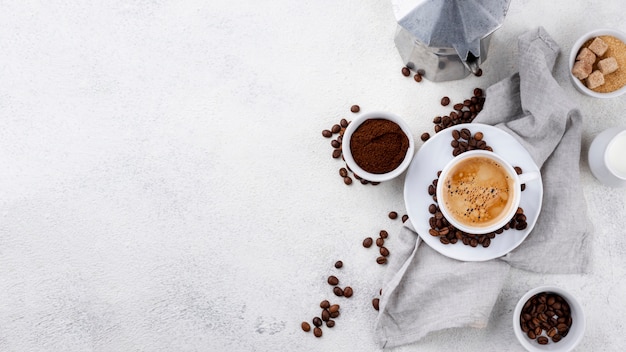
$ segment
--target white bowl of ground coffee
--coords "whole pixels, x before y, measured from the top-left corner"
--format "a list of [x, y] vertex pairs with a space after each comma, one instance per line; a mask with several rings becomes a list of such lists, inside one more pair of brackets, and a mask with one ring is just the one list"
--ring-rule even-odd
[[366, 180], [373, 182], [380, 182], [390, 180], [402, 174], [408, 167], [413, 157], [415, 147], [413, 137], [409, 127], [403, 119], [393, 113], [377, 111], [364, 113], [352, 121], [345, 130], [342, 141], [342, 153], [348, 167], [353, 173]]

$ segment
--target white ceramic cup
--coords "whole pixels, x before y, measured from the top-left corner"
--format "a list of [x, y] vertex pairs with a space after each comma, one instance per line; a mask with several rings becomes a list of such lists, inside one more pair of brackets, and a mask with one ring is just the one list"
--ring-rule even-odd
[[[527, 351], [534, 352], [542, 352], [546, 351], [557, 352], [561, 352], [572, 351], [580, 342], [583, 338], [586, 326], [585, 315], [582, 306], [576, 298], [569, 292], [562, 288], [551, 286], [541, 286], [530, 290], [520, 298], [515, 308], [512, 319], [514, 333], [520, 343]], [[572, 319], [572, 324], [567, 335], [561, 339], [557, 344], [551, 341], [546, 345], [539, 345], [536, 340], [532, 340], [522, 331], [520, 323], [520, 318], [522, 310], [527, 301], [537, 294], [543, 292], [557, 294], [566, 300], [569, 305]]]
[[[483, 234], [495, 231], [506, 225], [512, 218], [518, 209], [521, 199], [522, 192], [521, 185], [539, 178], [540, 174], [537, 172], [529, 172], [518, 175], [512, 165], [497, 154], [493, 152], [482, 150], [473, 150], [462, 153], [448, 162], [441, 172], [437, 185], [436, 194], [440, 210], [449, 223], [459, 230], [473, 234]], [[506, 208], [498, 221], [486, 226], [473, 226], [459, 222], [451, 213], [447, 208], [443, 200], [444, 196], [445, 180], [448, 176], [451, 170], [460, 162], [476, 156], [488, 158], [501, 165], [513, 182], [513, 191], [509, 196], [509, 201]]]
[[593, 175], [602, 183], [608, 186], [615, 187], [621, 187], [626, 186], [626, 128], [620, 127], [614, 127], [605, 130], [595, 137], [590, 147], [588, 155], [589, 165]]

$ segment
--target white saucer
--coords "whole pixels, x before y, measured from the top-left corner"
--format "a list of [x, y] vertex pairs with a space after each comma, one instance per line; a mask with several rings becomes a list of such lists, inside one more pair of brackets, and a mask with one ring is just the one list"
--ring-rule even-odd
[[431, 247], [440, 253], [451, 258], [464, 261], [484, 261], [500, 257], [508, 253], [522, 243], [534, 227], [541, 209], [543, 194], [543, 186], [540, 178], [529, 182], [523, 192], [520, 204], [527, 218], [527, 228], [521, 231], [512, 229], [507, 230], [492, 239], [489, 247], [485, 248], [480, 245], [476, 247], [465, 245], [460, 241], [455, 244], [442, 244], [438, 238], [429, 234], [429, 219], [432, 215], [428, 211], [429, 205], [435, 203], [428, 193], [428, 187], [437, 176], [437, 172], [443, 169], [447, 162], [453, 158], [451, 144], [453, 130], [469, 129], [472, 133], [483, 132], [485, 141], [497, 153], [514, 166], [520, 166], [524, 172], [531, 171], [540, 171], [527, 150], [512, 136], [500, 129], [489, 125], [474, 123], [457, 125], [445, 129], [431, 137], [416, 153], [409, 167], [405, 178], [404, 193], [405, 206], [411, 222], [422, 239]]

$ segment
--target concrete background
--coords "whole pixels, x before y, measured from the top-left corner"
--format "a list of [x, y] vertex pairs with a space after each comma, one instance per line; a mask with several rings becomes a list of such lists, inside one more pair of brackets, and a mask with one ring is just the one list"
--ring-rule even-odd
[[[579, 297], [587, 315], [587, 331], [578, 351], [626, 350], [623, 318], [626, 314], [626, 245], [624, 241], [626, 189], [612, 189], [598, 184], [589, 171], [585, 154], [594, 135], [611, 126], [625, 126], [626, 97], [598, 101], [577, 93], [568, 78], [566, 63], [572, 43], [584, 32], [601, 26], [626, 30], [621, 1], [512, 0], [504, 25], [493, 37], [483, 76], [445, 83], [416, 82], [399, 74], [402, 64], [393, 43], [395, 21], [389, 0], [315, 1], [172, 0], [70, 1], [0, 1], [0, 351], [374, 351], [372, 299], [378, 292], [385, 268], [374, 263], [375, 255], [361, 246], [362, 239], [388, 229], [390, 251], [402, 222], [386, 218], [391, 209], [403, 214], [403, 178], [377, 185], [344, 185], [337, 171], [343, 165], [330, 157], [332, 149], [320, 132], [343, 118], [351, 119], [350, 106], [358, 103], [364, 111], [389, 110], [407, 119], [420, 147], [420, 132], [432, 131], [432, 118], [450, 111], [438, 103], [445, 94], [455, 103], [470, 96], [475, 87], [484, 88], [516, 72], [517, 35], [542, 25], [563, 49], [554, 75], [570, 96], [578, 102], [585, 119], [581, 165], [582, 187], [595, 228], [591, 268], [588, 275], [544, 275], [512, 270], [487, 329], [456, 329], [431, 334], [417, 344], [401, 347], [396, 351], [521, 351], [511, 329], [511, 314], [517, 299], [532, 287], [548, 283], [563, 286]], [[300, 322], [319, 314], [318, 303], [326, 298], [341, 304], [342, 314], [320, 340], [300, 330]], [[351, 299], [335, 299], [325, 279], [332, 273], [356, 291]], [[346, 265], [339, 271], [331, 265], [340, 258]]]

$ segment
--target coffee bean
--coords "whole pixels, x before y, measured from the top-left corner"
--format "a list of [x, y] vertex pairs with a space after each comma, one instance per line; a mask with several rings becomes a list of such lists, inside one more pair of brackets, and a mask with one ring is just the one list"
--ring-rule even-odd
[[352, 105], [350, 109], [351, 112], [356, 113], [360, 111], [360, 106], [358, 105]]
[[348, 172], [346, 168], [340, 168], [339, 171], [339, 175], [344, 178], [348, 176]]
[[408, 214], [407, 216], [406, 214], [402, 216], [402, 221], [403, 223], [407, 221], [409, 219]]
[[384, 239], [388, 238], [388, 232], [385, 230], [381, 230], [379, 233], [380, 237]]
[[476, 77], [481, 77], [483, 73], [482, 69], [480, 67], [475, 74]]
[[334, 313], [339, 311], [340, 307], [340, 305], [336, 304], [332, 304], [334, 305], [331, 305], [328, 309], [330, 313]]
[[442, 122], [442, 118], [441, 116], [437, 116], [433, 119], [433, 123], [438, 124]]
[[366, 249], [367, 248], [371, 247], [373, 243], [373, 239], [370, 237], [368, 237], [363, 240], [363, 245]]
[[430, 204], [428, 209], [430, 214], [435, 214], [437, 211], [437, 206], [434, 204]]
[[336, 149], [341, 147], [341, 146], [340, 142], [336, 140], [332, 140], [331, 142], [331, 146]]
[[407, 77], [410, 75], [410, 69], [407, 67], [403, 67], [401, 71], [404, 76]]
[[333, 286], [338, 285], [339, 281], [337, 277], [332, 275], [330, 276], [329, 276], [327, 280], [328, 284], [333, 285]]
[[550, 337], [551, 337], [555, 336], [558, 332], [558, 331], [556, 327], [551, 327], [547, 332], [547, 336]]
[[418, 73], [414, 75], [414, 80], [417, 82], [421, 82], [422, 80], [422, 75]]
[[553, 336], [552, 337], [552, 341], [556, 343], [560, 341], [562, 337], [560, 336], [562, 335], [557, 334]]
[[323, 137], [329, 138], [333, 136], [332, 135], [333, 133], [329, 130], [323, 130], [322, 133]]
[[324, 300], [320, 302], [320, 308], [325, 309], [329, 308], [330, 306], [330, 304], [328, 300]]
[[332, 157], [336, 159], [340, 157], [341, 157], [342, 152], [340, 148], [335, 148], [337, 149], [334, 149], [332, 153]]
[[444, 96], [441, 100], [441, 104], [442, 106], [446, 106], [449, 105], [450, 101], [450, 98], [446, 96]]
[[381, 256], [377, 258], [376, 261], [378, 264], [382, 265], [387, 263], [387, 259], [383, 256]]
[[302, 322], [301, 325], [302, 330], [306, 332], [309, 332], [311, 329], [311, 327], [309, 323], [307, 322]]
[[334, 133], [339, 133], [341, 130], [341, 126], [338, 124], [334, 124], [331, 128], [331, 132]]
[[394, 211], [390, 211], [392, 212], [389, 212], [388, 217], [391, 219], [396, 219], [398, 217], [398, 213]]
[[330, 319], [326, 322], [326, 326], [329, 328], [331, 328], [335, 326], [335, 321], [331, 319]]
[[476, 134], [475, 132], [474, 138], [476, 141], [480, 141], [482, 140], [484, 136], [482, 132], [477, 132]]
[[330, 317], [334, 319], [338, 317], [340, 314], [340, 312], [338, 311], [334, 312], [332, 312], [330, 313]]
[[348, 176], [347, 176], [343, 178], [344, 182], [344, 184], [348, 185], [352, 184], [352, 179]]
[[536, 337], [534, 330], [529, 330], [527, 334], [527, 335], [529, 338], [534, 340]]
[[319, 327], [315, 327], [313, 331], [314, 332], [314, 336], [319, 338], [320, 337], [322, 336], [322, 331]]
[[343, 296], [343, 290], [339, 287], [335, 286], [333, 289], [333, 293], [337, 296]]
[[322, 312], [321, 317], [322, 321], [326, 322], [327, 321], [330, 319], [330, 312], [326, 309], [325, 308]]
[[462, 128], [460, 132], [460, 136], [462, 139], [469, 140], [471, 136], [471, 131], [468, 129], [466, 128]]
[[342, 268], [343, 264], [343, 262], [341, 261], [336, 261], [334, 265], [335, 267], [335, 268], [339, 269]]
[[322, 321], [320, 317], [314, 317], [312, 320], [313, 325], [317, 327], [321, 326], [322, 325]]
[[424, 142], [430, 139], [430, 134], [426, 132], [424, 133], [422, 133], [421, 137], [420, 137], [423, 142], [424, 140]]
[[390, 255], [389, 251], [386, 247], [382, 246], [381, 246], [379, 250], [380, 254], [384, 257], [386, 257]]
[[463, 107], [463, 104], [457, 103], [459, 104], [456, 104], [453, 106], [454, 110], [458, 111], [462, 111]]
[[537, 342], [542, 345], [544, 345], [548, 344], [549, 341], [547, 337], [543, 336], [541, 336], [537, 338]]
[[384, 244], [384, 239], [379, 237], [379, 238], [376, 239], [376, 244], [378, 247], [382, 247]]
[[350, 298], [353, 294], [353, 290], [350, 286], [346, 286], [343, 290], [343, 295], [348, 298]]
[[375, 298], [372, 300], [372, 304], [375, 310], [378, 311], [379, 309], [379, 298]]

